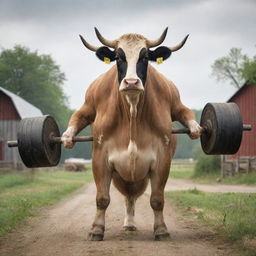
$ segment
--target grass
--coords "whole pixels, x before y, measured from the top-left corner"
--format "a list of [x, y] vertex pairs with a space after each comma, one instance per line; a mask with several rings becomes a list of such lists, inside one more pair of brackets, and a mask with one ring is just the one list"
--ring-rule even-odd
[[175, 160], [175, 158], [172, 162], [172, 165], [170, 171], [170, 176], [171, 178], [180, 179], [191, 179], [193, 175], [194, 174], [193, 169], [195, 165], [195, 163], [191, 162], [184, 161], [184, 163], [183, 164], [182, 160]]
[[[220, 234], [228, 238], [229, 240], [239, 242], [245, 250], [246, 246], [244, 241], [253, 241], [254, 247], [248, 249], [256, 250], [256, 194], [241, 194], [227, 193], [223, 194], [219, 193], [207, 193], [194, 189], [193, 190], [172, 192], [166, 193], [172, 202], [176, 204], [179, 208], [183, 210], [183, 213], [196, 215], [201, 222], [214, 228]], [[247, 255], [256, 255], [250, 253]]]
[[181, 170], [177, 169], [171, 169], [170, 173], [170, 177], [176, 179], [192, 179], [193, 175], [193, 171], [184, 169], [179, 169]]
[[50, 171], [38, 171], [33, 174], [28, 172], [5, 174], [0, 175], [0, 236], [10, 231], [24, 221], [27, 217], [35, 214], [37, 209], [43, 206], [52, 205], [65, 196], [79, 188], [92, 179], [92, 175], [90, 171], [84, 172], [80, 172]]
[[248, 185], [255, 186], [256, 184], [256, 172], [254, 172], [247, 174], [237, 174], [233, 177], [226, 177], [222, 179], [220, 179], [221, 174], [220, 173], [207, 173], [203, 175], [199, 176], [195, 176], [194, 167], [192, 164], [189, 168], [188, 165], [184, 165], [184, 167], [181, 163], [181, 165], [173, 165], [171, 168], [170, 173], [170, 177], [176, 179], [186, 179], [191, 180], [197, 183], [204, 184], [215, 184], [217, 183], [235, 185]]
[[245, 174], [237, 174], [236, 176], [232, 177], [224, 177], [226, 178], [222, 181], [226, 184], [239, 184], [254, 185], [255, 187], [256, 183], [256, 172], [251, 172], [253, 173]]

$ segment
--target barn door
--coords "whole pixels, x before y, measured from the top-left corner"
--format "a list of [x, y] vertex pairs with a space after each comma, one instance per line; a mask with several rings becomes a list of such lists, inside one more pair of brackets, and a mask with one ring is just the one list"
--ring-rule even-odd
[[2, 141], [0, 141], [0, 161], [3, 160], [4, 160], [4, 142]]

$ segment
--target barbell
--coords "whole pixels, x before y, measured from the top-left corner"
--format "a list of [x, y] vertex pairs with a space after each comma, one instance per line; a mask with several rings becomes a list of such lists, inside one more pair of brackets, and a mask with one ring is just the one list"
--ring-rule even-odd
[[[7, 141], [9, 147], [17, 147], [22, 160], [26, 166], [31, 168], [38, 167], [44, 167], [55, 166], [59, 163], [61, 155], [61, 141], [60, 132], [57, 124], [53, 117], [46, 115], [41, 117], [31, 118], [25, 118], [20, 121], [17, 136], [17, 141]], [[202, 112], [200, 121], [200, 125], [202, 128], [202, 133], [200, 137], [202, 149], [207, 154], [233, 154], [237, 152], [241, 143], [243, 131], [247, 131], [251, 130], [251, 125], [243, 125], [239, 107], [234, 103], [207, 103]], [[77, 136], [73, 138], [74, 142], [94, 141], [92, 136]], [[171, 133], [176, 134], [189, 134], [190, 130], [187, 128], [173, 128]]]

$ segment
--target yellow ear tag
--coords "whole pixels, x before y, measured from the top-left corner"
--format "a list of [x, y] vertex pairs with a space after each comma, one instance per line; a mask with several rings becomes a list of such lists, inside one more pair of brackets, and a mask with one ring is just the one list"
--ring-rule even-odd
[[104, 57], [104, 61], [106, 64], [110, 64], [110, 59], [106, 57]]
[[163, 57], [160, 57], [156, 59], [157, 64], [159, 64], [163, 63]]

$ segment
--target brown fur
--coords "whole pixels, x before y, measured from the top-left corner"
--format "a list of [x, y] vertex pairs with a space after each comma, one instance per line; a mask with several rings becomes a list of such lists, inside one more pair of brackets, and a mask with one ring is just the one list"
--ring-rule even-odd
[[[137, 108], [137, 113], [136, 117], [131, 117], [130, 111], [130, 107], [124, 95], [119, 92], [119, 86], [117, 78], [117, 69], [115, 64], [109, 71], [102, 75], [93, 82], [87, 91], [85, 101], [82, 107], [72, 115], [69, 125], [75, 127], [78, 132], [88, 125], [92, 124], [92, 131], [94, 139], [93, 144], [93, 172], [95, 181], [97, 188], [97, 195], [96, 200], [98, 205], [98, 209], [92, 229], [92, 234], [98, 234], [98, 232], [104, 232], [97, 229], [99, 225], [104, 225], [105, 210], [109, 203], [110, 198], [109, 193], [109, 187], [113, 177], [114, 184], [121, 193], [125, 195], [128, 201], [135, 201], [137, 197], [143, 193], [150, 178], [152, 191], [150, 202], [155, 214], [155, 222], [154, 227], [156, 236], [164, 235], [168, 234], [163, 218], [162, 212], [164, 205], [164, 188], [168, 177], [172, 157], [175, 151], [176, 143], [176, 137], [171, 134], [172, 121], [176, 120], [187, 126], [189, 120], [194, 120], [194, 115], [192, 111], [187, 108], [181, 103], [178, 91], [172, 82], [168, 80], [150, 65], [148, 67], [147, 79], [144, 92], [140, 95], [140, 99]], [[138, 149], [143, 154], [144, 150], [151, 149], [156, 158], [152, 163], [144, 162], [150, 167], [145, 167], [143, 163], [143, 159], [135, 159], [133, 170], [125, 168], [120, 168], [116, 162], [112, 163], [109, 159], [113, 148], [118, 152], [126, 152], [131, 139], [135, 142]], [[145, 152], [145, 157], [149, 156]]]

